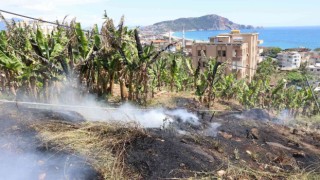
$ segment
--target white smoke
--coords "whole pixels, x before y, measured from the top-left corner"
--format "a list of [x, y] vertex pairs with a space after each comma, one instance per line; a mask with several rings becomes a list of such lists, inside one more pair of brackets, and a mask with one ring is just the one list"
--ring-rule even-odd
[[291, 115], [289, 110], [285, 109], [286, 110], [281, 111], [277, 117], [273, 119], [273, 122], [277, 124], [283, 124], [281, 125], [289, 124], [289, 122], [293, 119], [295, 118]]
[[222, 125], [219, 123], [214, 122], [216, 123], [210, 123], [208, 128], [203, 131], [205, 132], [203, 132], [205, 136], [216, 137], [218, 133], [218, 128]]
[[[1, 116], [0, 122], [2, 133], [0, 139], [0, 168], [1, 180], [19, 180], [48, 179], [72, 179], [80, 179], [77, 177], [83, 177], [82, 179], [88, 176], [84, 173], [90, 172], [94, 173], [93, 169], [88, 166], [86, 160], [81, 158], [76, 155], [68, 154], [64, 154], [63, 152], [43, 151], [37, 148], [39, 144], [35, 134], [20, 128], [24, 128], [23, 126], [13, 120], [9, 119], [10, 120], [5, 119]], [[19, 127], [16, 131], [13, 127]]]
[[166, 114], [171, 116], [176, 117], [182, 121], [184, 123], [189, 123], [193, 125], [199, 126], [200, 125], [199, 118], [194, 114], [189, 112], [185, 109], [179, 109], [175, 110], [168, 110], [165, 112]]
[[133, 122], [138, 124], [145, 128], [165, 128], [171, 123], [175, 122], [176, 120], [180, 120], [184, 123], [189, 123], [193, 125], [200, 125], [199, 119], [195, 114], [191, 113], [184, 109], [169, 110], [162, 108], [146, 109], [142, 109], [134, 106], [128, 103], [127, 103], [117, 108], [108, 107], [102, 108], [99, 106], [92, 104], [86, 108], [82, 108], [77, 110], [77, 112], [84, 116], [88, 120], [95, 121], [118, 122], [124, 122], [126, 123]]
[[66, 110], [75, 111], [81, 114], [86, 120], [91, 121], [119, 122], [129, 123], [133, 122], [138, 124], [145, 128], [163, 128], [176, 121], [178, 122], [187, 123], [198, 126], [199, 124], [200, 126], [199, 119], [195, 114], [191, 113], [184, 109], [170, 110], [162, 108], [145, 109], [126, 103], [116, 108], [108, 105], [103, 102], [98, 102], [96, 97], [93, 95], [84, 93], [67, 83], [62, 83], [59, 88], [60, 88], [58, 96], [57, 95], [51, 97], [55, 97], [49, 101], [53, 104], [48, 105], [39, 103], [34, 103], [31, 107], [39, 108], [43, 108], [55, 110]]

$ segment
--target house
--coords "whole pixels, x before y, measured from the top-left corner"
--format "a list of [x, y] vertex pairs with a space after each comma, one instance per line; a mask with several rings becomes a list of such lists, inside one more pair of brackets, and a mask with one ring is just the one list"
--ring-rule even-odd
[[307, 66], [307, 69], [311, 74], [318, 75], [319, 77], [320, 73], [320, 63], [316, 63], [315, 65], [311, 65]]
[[[210, 42], [193, 43], [192, 50], [193, 64], [195, 67], [199, 65], [198, 61], [203, 68], [206, 64], [209, 58], [216, 58], [220, 62], [226, 62], [229, 68], [227, 68], [226, 73], [236, 73], [237, 79], [247, 78], [248, 81], [251, 81], [256, 71], [257, 65], [260, 60], [261, 62], [260, 54], [264, 51], [257, 46], [263, 43], [263, 41], [258, 39], [258, 33], [241, 33], [240, 30], [233, 30], [228, 34], [223, 34], [210, 38]], [[207, 57], [202, 57], [202, 51], [206, 56]]]
[[17, 22], [17, 25], [21, 27], [24, 27], [29, 26], [33, 28], [33, 30], [37, 30], [37, 28], [41, 29], [41, 30], [45, 35], [49, 35], [50, 34], [56, 29], [57, 25], [49, 24], [44, 22], [38, 21], [21, 21]]
[[298, 52], [294, 51], [290, 51], [288, 52], [284, 52], [278, 53], [277, 58], [279, 65], [280, 69], [283, 70], [292, 70], [300, 68], [301, 62], [301, 54]]
[[315, 65], [316, 63], [320, 63], [320, 53], [318, 52], [312, 52], [310, 58], [308, 62], [308, 65]]

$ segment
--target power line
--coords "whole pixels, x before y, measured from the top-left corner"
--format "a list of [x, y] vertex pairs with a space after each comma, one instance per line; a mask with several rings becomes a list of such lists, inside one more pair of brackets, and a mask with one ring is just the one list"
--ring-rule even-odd
[[[60, 24], [53, 22], [37, 18], [35, 18], [28, 16], [20, 14], [18, 14], [16, 13], [3, 10], [0, 9], [0, 13], [1, 12], [17, 16], [25, 18], [30, 19], [37, 21], [38, 21], [50, 24], [60, 26], [71, 29], [71, 27], [66, 25]], [[88, 30], [81, 29], [82, 31], [90, 33], [90, 31]]]
[[[72, 29], [74, 28], [63, 24], [61, 24], [54, 22], [46, 20], [40, 19], [41, 18], [36, 18], [20, 14], [4, 10], [0, 9], [0, 12], [7, 13], [5, 14], [10, 14], [16, 16], [25, 18], [37, 21], [46, 23], [66, 28], [71, 29]], [[85, 32], [90, 34], [92, 32], [89, 30], [81, 29], [81, 31]], [[100, 33], [94, 33], [101, 36], [107, 37], [109, 37], [105, 35]], [[127, 40], [123, 39], [125, 40], [122, 39], [122, 41], [131, 42], [135, 42], [133, 41]], [[115, 38], [114, 36], [110, 35], [109, 35], [110, 37]]]
[[[1, 12], [9, 14], [16, 16], [22, 17], [24, 18], [31, 19], [37, 21], [46, 23], [58, 26], [59, 28], [59, 26], [64, 27], [69, 29], [73, 29], [72, 27], [65, 25], [49, 21], [38, 18], [31, 17], [29, 16], [16, 13], [0, 9], [0, 13]], [[134, 42], [135, 44], [135, 41], [131, 40], [121, 39], [121, 41], [130, 42]], [[91, 32], [91, 31], [83, 29], [81, 29], [81, 31], [86, 32], [90, 34]], [[106, 37], [108, 38], [109, 37], [105, 35], [100, 33], [94, 33], [101, 36]], [[117, 38], [109, 34], [109, 36], [115, 39]], [[165, 48], [160, 51], [164, 51], [168, 48]]]

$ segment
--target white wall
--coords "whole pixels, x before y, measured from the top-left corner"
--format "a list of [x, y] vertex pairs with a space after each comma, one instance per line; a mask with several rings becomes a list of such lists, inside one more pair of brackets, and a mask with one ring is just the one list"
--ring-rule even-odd
[[294, 69], [298, 69], [300, 67], [301, 63], [301, 55], [299, 53], [291, 52], [282, 52], [284, 53], [279, 53], [277, 59], [278, 59], [280, 68], [282, 68], [289, 69], [287, 68]]

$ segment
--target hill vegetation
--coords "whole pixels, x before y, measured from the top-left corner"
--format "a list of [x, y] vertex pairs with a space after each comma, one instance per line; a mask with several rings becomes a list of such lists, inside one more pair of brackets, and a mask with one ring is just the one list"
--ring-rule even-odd
[[254, 28], [253, 26], [249, 25], [243, 25], [235, 23], [226, 18], [214, 14], [212, 15], [208, 15], [200, 17], [184, 18], [182, 18], [170, 21], [166, 21], [160, 22], [150, 26], [144, 27], [143, 30], [150, 31], [159, 32], [178, 31], [182, 31], [184, 28], [186, 31], [205, 30], [219, 30], [240, 29], [250, 29]]

